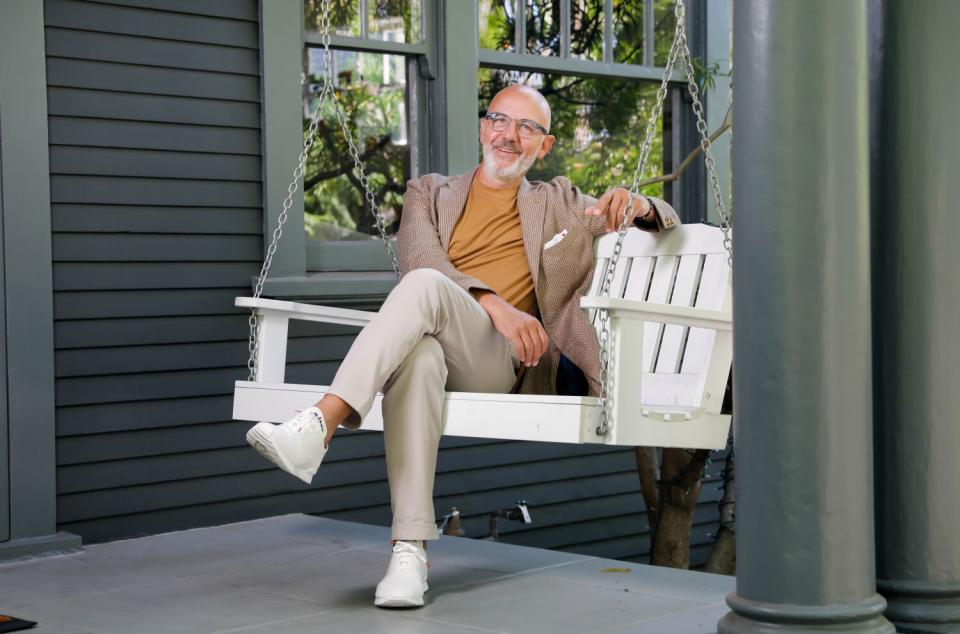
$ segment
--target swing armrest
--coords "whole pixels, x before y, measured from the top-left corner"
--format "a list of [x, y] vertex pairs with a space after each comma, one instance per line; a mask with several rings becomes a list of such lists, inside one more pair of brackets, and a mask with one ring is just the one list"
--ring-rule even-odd
[[270, 299], [245, 297], [237, 297], [234, 304], [239, 307], [256, 309], [259, 314], [281, 316], [291, 319], [364, 327], [376, 313], [372, 312]]
[[698, 327], [725, 331], [732, 330], [732, 317], [729, 313], [713, 310], [651, 302], [595, 296], [581, 297], [580, 306], [586, 309], [607, 309], [612, 317], [682, 325], [692, 327]]

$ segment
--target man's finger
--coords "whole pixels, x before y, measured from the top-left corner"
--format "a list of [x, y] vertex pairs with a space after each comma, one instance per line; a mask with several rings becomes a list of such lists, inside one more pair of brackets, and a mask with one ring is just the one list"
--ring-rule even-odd
[[603, 194], [595, 205], [586, 209], [586, 213], [589, 215], [602, 215], [607, 209], [613, 196], [614, 192], [612, 189]]
[[522, 361], [527, 365], [531, 365], [535, 359], [534, 354], [535, 346], [533, 341], [528, 332], [521, 330], [519, 336], [522, 340], [525, 350], [525, 354]]

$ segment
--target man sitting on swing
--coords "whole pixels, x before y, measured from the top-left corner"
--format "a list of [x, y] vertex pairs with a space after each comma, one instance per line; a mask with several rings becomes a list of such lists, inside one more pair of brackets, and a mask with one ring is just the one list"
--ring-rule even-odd
[[530, 86], [514, 85], [497, 92], [480, 124], [483, 163], [471, 173], [452, 177], [430, 174], [408, 182], [397, 243], [402, 277], [377, 314], [358, 335], [324, 398], [284, 424], [258, 423], [248, 434], [248, 441], [276, 465], [310, 484], [338, 425], [356, 428], [371, 408], [376, 393], [381, 390], [385, 448], [391, 498], [393, 552], [386, 575], [376, 588], [375, 605], [382, 607], [421, 607], [427, 584], [426, 540], [438, 539], [432, 495], [445, 391], [598, 395], [600, 368], [597, 334], [578, 303], [590, 285], [594, 264], [593, 239], [619, 227], [629, 206], [636, 227], [656, 232], [680, 223], [673, 209], [661, 199], [638, 197], [628, 206], [629, 192], [623, 188], [610, 189], [598, 200], [583, 194], [564, 177], [530, 183], [524, 177], [535, 161], [547, 155], [556, 139], [550, 134], [551, 112], [545, 97]]

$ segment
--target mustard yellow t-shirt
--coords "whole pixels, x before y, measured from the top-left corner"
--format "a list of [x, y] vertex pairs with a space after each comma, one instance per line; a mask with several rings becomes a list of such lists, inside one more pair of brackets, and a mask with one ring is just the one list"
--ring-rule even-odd
[[472, 182], [464, 210], [453, 231], [448, 250], [449, 261], [460, 271], [485, 283], [506, 301], [522, 311], [538, 317], [538, 311], [533, 282], [524, 248], [522, 228], [517, 206], [517, 196], [518, 188], [498, 189], [487, 186], [476, 176]]

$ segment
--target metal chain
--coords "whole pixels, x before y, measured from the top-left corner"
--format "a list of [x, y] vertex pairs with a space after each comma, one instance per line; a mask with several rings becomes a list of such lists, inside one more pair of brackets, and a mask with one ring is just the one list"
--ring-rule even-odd
[[[335, 113], [341, 130], [347, 143], [365, 193], [365, 198], [374, 216], [377, 228], [390, 256], [395, 276], [400, 277], [398, 257], [392, 243], [386, 234], [386, 224], [377, 204], [357, 149], [353, 141], [343, 109], [334, 87], [332, 73], [332, 54], [330, 48], [330, 0], [323, 0], [321, 19], [322, 41], [324, 52], [323, 88], [319, 94], [317, 106], [311, 118], [295, 170], [283, 201], [282, 208], [255, 287], [253, 297], [259, 298], [277, 249], [294, 195], [298, 189], [300, 180], [303, 176], [309, 151], [314, 142], [326, 100], [332, 100]], [[255, 381], [259, 352], [259, 321], [254, 307], [248, 320], [250, 329], [248, 345], [248, 381]], [[305, 79], [301, 73], [301, 82]]]
[[[644, 167], [648, 159], [656, 129], [656, 125], [662, 114], [663, 106], [674, 65], [679, 57], [683, 64], [693, 102], [693, 109], [697, 119], [697, 128], [701, 137], [701, 145], [721, 223], [724, 239], [723, 243], [728, 255], [728, 263], [732, 266], [732, 242], [730, 236], [730, 217], [724, 204], [711, 150], [711, 144], [707, 130], [686, 37], [684, 0], [677, 0], [675, 7], [676, 24], [674, 37], [652, 113], [648, 121], [644, 140], [634, 173], [624, 216], [618, 229], [618, 234], [600, 291], [598, 296], [609, 296], [621, 254], [623, 241], [630, 223], [633, 202], [639, 195], [639, 185]], [[600, 383], [601, 391], [599, 399], [600, 411], [600, 421], [595, 431], [598, 436], [605, 436], [609, 429], [610, 395], [612, 391], [610, 367], [610, 331], [608, 310], [600, 308], [598, 314], [600, 329], [598, 334], [601, 366]]]

